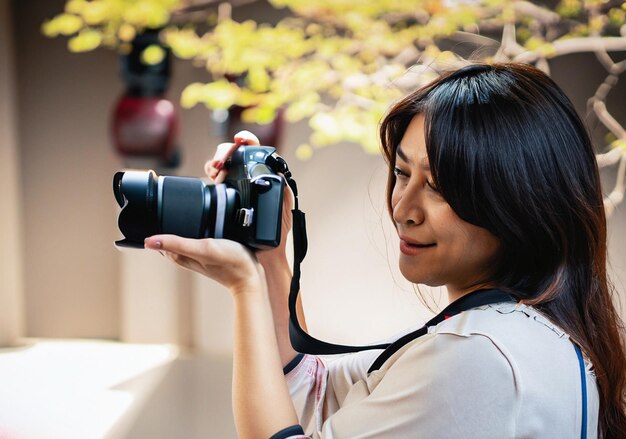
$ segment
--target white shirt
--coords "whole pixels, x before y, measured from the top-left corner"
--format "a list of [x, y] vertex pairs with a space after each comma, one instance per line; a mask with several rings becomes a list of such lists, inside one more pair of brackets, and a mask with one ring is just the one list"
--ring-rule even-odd
[[[330, 439], [385, 438], [456, 438], [547, 438], [581, 438], [582, 398], [580, 367], [574, 347], [568, 335], [532, 307], [511, 303], [502, 303], [472, 309], [452, 317], [429, 329], [429, 333], [410, 342], [389, 358], [380, 369], [367, 375], [367, 369], [382, 351], [368, 351], [336, 357], [323, 358], [307, 355], [286, 377], [301, 424], [309, 437]], [[586, 372], [588, 420], [587, 438], [596, 439], [599, 402], [596, 382], [591, 367], [587, 362]]]

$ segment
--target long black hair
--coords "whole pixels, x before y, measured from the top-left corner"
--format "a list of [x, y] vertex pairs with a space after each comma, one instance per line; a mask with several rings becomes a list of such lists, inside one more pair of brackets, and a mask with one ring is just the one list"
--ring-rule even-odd
[[426, 144], [433, 180], [443, 197], [460, 218], [467, 222], [486, 229], [496, 236], [502, 244], [502, 255], [492, 280], [495, 285], [512, 293], [522, 302], [533, 305], [566, 331], [583, 350], [594, 365], [600, 396], [599, 435], [608, 438], [626, 437], [626, 415], [623, 408], [626, 370], [622, 324], [615, 310], [606, 271], [606, 223], [599, 174], [591, 140], [572, 103], [552, 79], [531, 65], [510, 64], [473, 64], [443, 75], [435, 81], [411, 94], [393, 106], [381, 125], [380, 133], [383, 151], [390, 168], [388, 179], [388, 207], [391, 214], [391, 192], [395, 184], [395, 151], [411, 120], [418, 114], [424, 114]]

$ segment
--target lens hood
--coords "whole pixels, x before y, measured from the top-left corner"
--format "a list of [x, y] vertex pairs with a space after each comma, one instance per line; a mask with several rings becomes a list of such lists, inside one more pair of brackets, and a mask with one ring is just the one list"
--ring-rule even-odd
[[113, 181], [113, 189], [116, 200], [122, 209], [118, 218], [118, 227], [126, 239], [116, 242], [116, 245], [123, 247], [143, 248], [145, 238], [157, 233], [158, 229], [157, 206], [157, 176], [153, 170], [147, 171], [134, 171], [116, 172]]

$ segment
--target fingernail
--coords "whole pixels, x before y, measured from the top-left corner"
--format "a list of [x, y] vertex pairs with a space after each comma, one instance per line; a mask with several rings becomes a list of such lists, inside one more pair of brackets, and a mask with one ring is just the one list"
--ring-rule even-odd
[[160, 241], [156, 241], [152, 242], [148, 240], [147, 239], [144, 243], [144, 246], [149, 249], [158, 250], [162, 248], [162, 242]]
[[218, 171], [223, 169], [225, 165], [225, 162], [223, 160], [219, 160], [221, 161], [217, 161], [214, 165], [214, 169], [215, 167]]

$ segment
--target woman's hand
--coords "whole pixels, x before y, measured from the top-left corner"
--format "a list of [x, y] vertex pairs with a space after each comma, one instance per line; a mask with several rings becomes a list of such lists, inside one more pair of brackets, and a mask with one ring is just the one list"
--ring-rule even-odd
[[216, 152], [213, 158], [205, 163], [204, 169], [206, 174], [213, 183], [216, 184], [222, 183], [226, 177], [227, 171], [225, 168], [225, 163], [238, 148], [243, 145], [260, 145], [258, 138], [253, 134], [247, 131], [241, 131], [235, 135], [234, 142], [222, 143], [218, 145]]
[[146, 248], [161, 251], [164, 255], [177, 264], [187, 269], [197, 272], [215, 280], [229, 289], [234, 296], [243, 292], [264, 291], [265, 281], [263, 270], [252, 253], [239, 243], [224, 239], [190, 239], [172, 235], [156, 235], [146, 239], [144, 243]]
[[[281, 241], [278, 247], [271, 249], [256, 252], [257, 259], [266, 270], [271, 270], [281, 267], [283, 268], [288, 266], [286, 251], [286, 239], [292, 227], [292, 211], [294, 203], [293, 193], [289, 187], [285, 186], [283, 201], [281, 228]], [[243, 145], [260, 145], [259, 139], [255, 135], [248, 131], [240, 131], [234, 137], [234, 143], [223, 143], [217, 146], [217, 150], [213, 158], [205, 163], [205, 171], [210, 180], [216, 184], [222, 183], [226, 177], [228, 171], [224, 168], [225, 163], [238, 148]]]
[[[291, 345], [289, 338], [289, 320], [288, 301], [292, 272], [287, 258], [286, 247], [287, 237], [292, 227], [292, 212], [294, 201], [293, 193], [290, 188], [286, 185], [283, 200], [281, 235], [281, 240], [278, 247], [271, 249], [256, 252], [255, 256], [262, 268], [272, 312], [276, 337], [283, 366], [287, 364], [294, 358], [296, 354]], [[247, 131], [240, 131], [234, 138], [234, 143], [223, 143], [218, 146], [215, 156], [205, 164], [205, 171], [214, 184], [223, 182], [227, 174], [224, 165], [226, 161], [240, 145], [259, 145], [259, 140], [255, 135]], [[305, 326], [300, 300], [298, 304], [300, 323]]]

